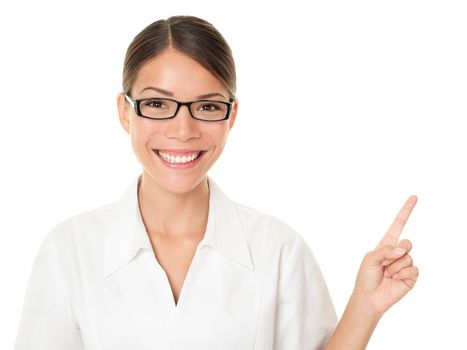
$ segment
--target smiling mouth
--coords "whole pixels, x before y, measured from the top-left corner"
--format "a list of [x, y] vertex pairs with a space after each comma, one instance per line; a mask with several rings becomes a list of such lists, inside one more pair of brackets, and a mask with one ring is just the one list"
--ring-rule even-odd
[[181, 153], [177, 153], [167, 152], [155, 149], [152, 150], [160, 157], [169, 163], [174, 164], [184, 164], [191, 163], [198, 159], [201, 155], [205, 153], [207, 151], [202, 150], [198, 151], [187, 152]]

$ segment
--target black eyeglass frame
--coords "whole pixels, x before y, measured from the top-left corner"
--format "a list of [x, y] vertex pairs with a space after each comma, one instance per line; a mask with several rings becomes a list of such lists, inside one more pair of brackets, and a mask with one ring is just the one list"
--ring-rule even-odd
[[[209, 122], [216, 122], [226, 120], [230, 118], [232, 107], [234, 101], [233, 97], [229, 99], [229, 102], [212, 100], [198, 100], [183, 102], [168, 98], [157, 98], [157, 97], [137, 99], [136, 100], [132, 99], [128, 94], [124, 94], [128, 102], [134, 107], [135, 111], [138, 116], [154, 120], [162, 120], [171, 119], [175, 118], [181, 106], [187, 106], [189, 111], [192, 118], [197, 120]], [[147, 100], [169, 100], [175, 102], [177, 106], [173, 116], [168, 117], [164, 118], [154, 118], [143, 115], [141, 111], [140, 103]], [[191, 105], [197, 102], [206, 102], [221, 103], [226, 105], [227, 109], [225, 117], [221, 119], [211, 120], [196, 118], [193, 114], [191, 109]]]

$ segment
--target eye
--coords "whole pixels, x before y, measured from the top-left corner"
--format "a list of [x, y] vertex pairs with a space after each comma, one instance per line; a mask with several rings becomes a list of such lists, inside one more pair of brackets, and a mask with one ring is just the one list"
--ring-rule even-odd
[[162, 108], [168, 108], [167, 104], [162, 100], [143, 100], [142, 102], [144, 106], [144, 107], [148, 107], [157, 109]]
[[213, 103], [209, 102], [211, 103], [204, 103], [199, 106], [201, 111], [209, 112], [212, 111], [217, 111], [221, 109], [221, 108], [220, 104]]

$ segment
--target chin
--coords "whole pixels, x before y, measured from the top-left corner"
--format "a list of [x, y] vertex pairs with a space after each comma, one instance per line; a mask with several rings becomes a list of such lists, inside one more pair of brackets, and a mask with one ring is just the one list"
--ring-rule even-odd
[[188, 176], [173, 174], [165, 174], [147, 174], [155, 184], [166, 191], [177, 194], [184, 194], [190, 192], [194, 190], [207, 179], [207, 174], [204, 174]]

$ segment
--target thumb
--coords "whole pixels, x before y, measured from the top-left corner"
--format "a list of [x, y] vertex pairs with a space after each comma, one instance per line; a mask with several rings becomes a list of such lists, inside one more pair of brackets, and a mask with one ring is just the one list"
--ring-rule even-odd
[[407, 253], [407, 249], [400, 247], [396, 247], [389, 245], [385, 245], [370, 252], [366, 254], [364, 259], [363, 264], [367, 266], [371, 266], [382, 265], [383, 261], [388, 260], [392, 260], [397, 259], [401, 257]]

